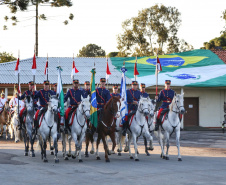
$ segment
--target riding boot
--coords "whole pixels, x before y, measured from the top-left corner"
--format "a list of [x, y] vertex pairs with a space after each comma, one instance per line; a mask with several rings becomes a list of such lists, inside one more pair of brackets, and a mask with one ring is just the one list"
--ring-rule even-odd
[[125, 121], [123, 125], [123, 129], [122, 134], [124, 136], [126, 136], [127, 129], [129, 122], [127, 121]]
[[158, 131], [159, 127], [161, 124], [161, 120], [159, 119], [157, 119], [155, 126], [155, 131]]
[[18, 130], [22, 130], [22, 121], [23, 121], [22, 117], [18, 118], [20, 119], [19, 123], [18, 127], [19, 126]]
[[64, 132], [66, 134], [68, 134], [68, 129], [69, 125], [68, 124], [69, 120], [67, 119], [65, 119], [65, 123]]
[[59, 119], [58, 118], [57, 129], [57, 140], [61, 137], [60, 130], [60, 124], [61, 120]]

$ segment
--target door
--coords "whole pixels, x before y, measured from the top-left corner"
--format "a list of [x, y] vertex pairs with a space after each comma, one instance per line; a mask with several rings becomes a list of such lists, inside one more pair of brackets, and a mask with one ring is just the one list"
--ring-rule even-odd
[[184, 97], [184, 105], [186, 112], [184, 115], [184, 127], [195, 126], [199, 126], [199, 98], [195, 98], [191, 97], [193, 98], [186, 97], [185, 99]]

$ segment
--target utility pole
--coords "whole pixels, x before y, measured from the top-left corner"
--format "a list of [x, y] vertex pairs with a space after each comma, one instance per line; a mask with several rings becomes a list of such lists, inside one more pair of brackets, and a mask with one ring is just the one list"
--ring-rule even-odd
[[36, 39], [35, 43], [36, 49], [36, 54], [35, 52], [37, 58], [38, 56], [38, 0], [36, 0], [36, 22], [35, 26], [36, 28], [35, 35]]

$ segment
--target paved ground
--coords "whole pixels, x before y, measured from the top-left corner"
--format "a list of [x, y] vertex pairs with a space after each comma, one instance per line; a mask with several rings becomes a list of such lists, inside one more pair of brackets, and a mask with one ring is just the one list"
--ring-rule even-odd
[[[36, 157], [34, 158], [23, 156], [23, 143], [15, 143], [12, 141], [6, 141], [0, 137], [0, 184], [8, 185], [17, 184], [104, 184], [190, 184], [226, 184], [226, 135], [219, 131], [181, 131], [181, 146], [182, 162], [177, 162], [177, 151], [174, 140], [174, 134], [171, 139], [170, 158], [169, 162], [160, 158], [160, 148], [155, 140], [155, 149], [151, 153], [151, 157], [144, 154], [143, 140], [139, 138], [139, 162], [129, 159], [128, 153], [123, 153], [121, 157], [115, 154], [110, 156], [111, 162], [106, 164], [103, 153], [100, 154], [102, 161], [97, 161], [94, 154], [87, 158], [83, 157], [84, 163], [79, 163], [77, 159], [74, 160], [64, 161], [60, 150], [59, 154], [60, 164], [55, 164], [52, 156], [48, 154], [49, 163], [42, 163], [40, 155], [40, 151], [36, 151]], [[101, 145], [101, 153], [103, 150], [102, 143]], [[61, 145], [59, 141], [59, 149], [61, 149]]]

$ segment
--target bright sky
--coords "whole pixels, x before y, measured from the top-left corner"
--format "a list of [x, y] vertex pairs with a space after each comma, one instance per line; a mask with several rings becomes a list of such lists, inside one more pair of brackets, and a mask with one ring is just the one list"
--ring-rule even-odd
[[[171, 0], [160, 0], [156, 1], [144, 0], [116, 0], [112, 1], [100, 0], [73, 0], [73, 6], [70, 8], [55, 8], [40, 6], [39, 9], [39, 14], [45, 14], [49, 20], [45, 21], [39, 21], [39, 56], [42, 57], [47, 55], [48, 52], [49, 57], [72, 57], [73, 53], [77, 54], [82, 47], [90, 43], [96, 44], [100, 46], [108, 53], [113, 51], [117, 51], [117, 43], [116, 38], [117, 34], [122, 33], [121, 23], [125, 20], [138, 15], [138, 11], [152, 6], [159, 2], [167, 6], [175, 6], [181, 13], [182, 24], [179, 30], [178, 36], [194, 46], [195, 49], [202, 47], [204, 42], [219, 36], [225, 24], [221, 17], [222, 13], [226, 8], [226, 0]], [[7, 24], [5, 23], [4, 16], [7, 15], [11, 16], [8, 8], [4, 6], [0, 6], [0, 52], [4, 51], [12, 53], [16, 58], [19, 49], [21, 59], [29, 58], [33, 56], [35, 40], [35, 19], [31, 17], [35, 15], [35, 8], [31, 7], [29, 12], [16, 13], [19, 20], [18, 25], [13, 27], [11, 25], [12, 21], [10, 19]], [[70, 13], [73, 13], [75, 17], [73, 21], [69, 21], [69, 23], [66, 27], [62, 22], [67, 19]], [[8, 30], [4, 31], [2, 26], [6, 24], [8, 26]]]

